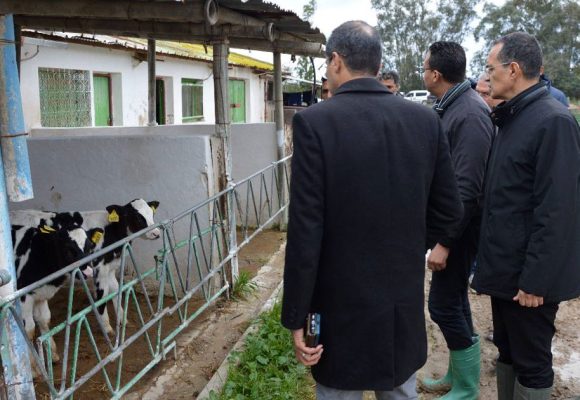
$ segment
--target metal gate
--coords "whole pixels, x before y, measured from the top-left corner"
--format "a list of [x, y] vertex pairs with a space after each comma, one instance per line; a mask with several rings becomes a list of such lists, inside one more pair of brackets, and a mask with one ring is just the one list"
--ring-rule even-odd
[[[66, 291], [66, 317], [61, 321], [53, 321], [51, 330], [37, 338], [34, 343], [27, 339], [27, 343], [32, 355], [32, 362], [41, 375], [36, 381], [37, 392], [42, 389], [45, 398], [58, 399], [72, 399], [75, 394], [81, 399], [81, 390], [94, 376], [101, 375], [103, 384], [102, 391], [107, 397], [118, 399], [125, 394], [168, 354], [176, 349], [176, 337], [182, 332], [208, 307], [226, 292], [237, 275], [237, 257], [239, 250], [247, 244], [262, 230], [283, 218], [287, 205], [290, 156], [271, 165], [173, 218], [143, 230], [97, 252], [30, 286], [20, 289], [0, 304], [1, 335], [6, 335], [7, 320], [13, 318], [24, 336], [25, 330], [17, 309], [19, 299], [57, 277], [67, 276], [69, 286], [60, 290]], [[113, 250], [121, 253], [119, 290], [97, 301], [79, 267]], [[138, 261], [134, 255], [132, 242], [156, 227], [162, 230], [162, 244], [151, 265]], [[124, 312], [113, 321], [114, 336], [108, 337], [97, 307], [114, 302], [123, 307]], [[138, 341], [146, 343], [146, 351], [139, 355], [142, 359], [142, 366], [135, 371], [127, 371], [123, 367], [128, 349]], [[80, 348], [90, 349], [91, 357], [83, 368], [79, 367]], [[51, 342], [54, 337], [59, 344], [60, 364], [53, 365], [54, 353]], [[130, 327], [127, 322], [130, 315], [137, 322], [137, 326]], [[171, 316], [174, 325], [166, 324]], [[81, 356], [87, 358], [86, 350]]]

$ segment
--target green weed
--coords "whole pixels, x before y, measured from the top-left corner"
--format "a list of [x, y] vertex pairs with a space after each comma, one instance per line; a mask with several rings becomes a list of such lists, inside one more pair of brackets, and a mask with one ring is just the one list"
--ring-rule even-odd
[[243, 351], [234, 354], [230, 357], [228, 378], [220, 395], [214, 392], [210, 394], [209, 400], [255, 400], [259, 399], [278, 400], [310, 400], [315, 398], [313, 384], [308, 369], [296, 361], [293, 351], [291, 333], [280, 325], [280, 317], [281, 307], [278, 302], [271, 311], [260, 316], [257, 322], [260, 326], [259, 330], [248, 336]]
[[245, 300], [248, 296], [256, 291], [258, 287], [256, 283], [252, 279], [250, 273], [246, 271], [240, 271], [237, 279], [235, 282], [231, 291], [231, 298], [236, 301], [241, 300]]

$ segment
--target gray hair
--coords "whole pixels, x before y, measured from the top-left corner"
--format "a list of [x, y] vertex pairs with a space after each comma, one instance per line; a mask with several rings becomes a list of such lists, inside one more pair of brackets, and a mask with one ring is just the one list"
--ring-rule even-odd
[[497, 40], [493, 45], [504, 44], [499, 52], [497, 57], [499, 61], [503, 63], [516, 62], [520, 67], [525, 78], [530, 79], [534, 79], [539, 77], [541, 68], [543, 64], [542, 55], [542, 51], [538, 42], [534, 36], [524, 32], [513, 32]]
[[327, 42], [325, 51], [327, 59], [331, 58], [334, 51], [344, 58], [345, 63], [348, 69], [353, 72], [365, 73], [372, 76], [376, 76], [381, 64], [382, 50], [381, 39], [377, 30], [363, 21], [349, 21], [342, 24], [333, 31]]

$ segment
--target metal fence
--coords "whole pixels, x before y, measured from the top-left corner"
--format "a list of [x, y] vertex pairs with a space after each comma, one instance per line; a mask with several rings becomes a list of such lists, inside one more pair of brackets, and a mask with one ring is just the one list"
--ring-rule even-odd
[[[26, 339], [32, 356], [31, 362], [38, 375], [35, 381], [37, 398], [65, 399], [97, 397], [118, 399], [129, 391], [155, 366], [171, 352], [176, 350], [176, 337], [188, 327], [208, 307], [226, 294], [238, 275], [237, 259], [239, 250], [247, 244], [263, 229], [282, 220], [287, 207], [290, 156], [269, 166], [175, 217], [132, 235], [87, 257], [32, 285], [20, 289], [0, 304], [0, 321], [5, 336], [7, 319], [14, 318], [22, 334], [26, 335], [17, 303], [22, 296], [32, 292], [58, 277], [67, 276], [68, 284], [50, 304], [53, 315], [52, 328], [33, 341]], [[80, 272], [79, 267], [112, 251], [121, 252], [120, 283], [118, 290], [96, 302], [91, 285]], [[162, 235], [159, 252], [149, 262], [135, 258], [133, 241], [155, 228], [161, 229]], [[115, 302], [124, 309], [113, 322], [114, 335], [108, 336], [97, 307]], [[60, 364], [54, 364], [56, 354], [60, 355]]]

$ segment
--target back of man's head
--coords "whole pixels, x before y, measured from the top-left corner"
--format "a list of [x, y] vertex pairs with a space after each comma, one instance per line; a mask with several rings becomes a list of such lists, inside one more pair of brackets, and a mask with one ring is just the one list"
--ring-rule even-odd
[[432, 44], [429, 48], [429, 68], [433, 70], [437, 70], [447, 82], [455, 84], [465, 80], [466, 62], [466, 57], [465, 52], [461, 45], [455, 42], [440, 41]]
[[363, 21], [349, 21], [342, 24], [333, 31], [328, 40], [326, 46], [326, 53], [327, 59], [331, 59], [333, 51], [337, 53], [344, 59], [346, 66], [351, 72], [372, 76], [376, 76], [381, 64], [382, 50], [381, 39], [378, 31]]
[[399, 74], [395, 71], [393, 70], [389, 70], [391, 71], [383, 72], [381, 76], [381, 80], [385, 81], [386, 80], [393, 80], [396, 86], [400, 84], [400, 78]]
[[543, 63], [542, 51], [538, 42], [534, 36], [524, 32], [515, 32], [507, 35], [496, 41], [493, 45], [501, 44], [503, 45], [498, 54], [498, 61], [505, 63], [516, 62], [522, 71], [523, 76], [529, 80], [539, 78]]

